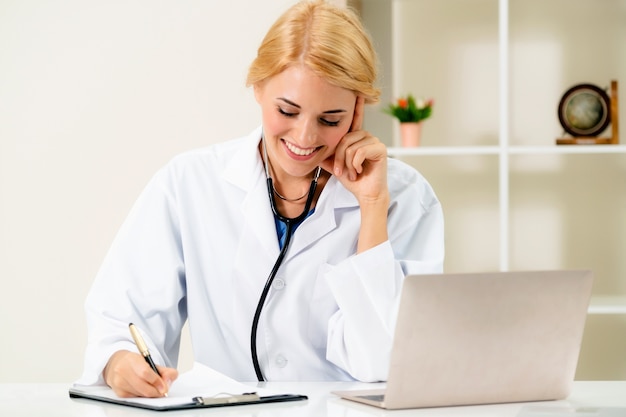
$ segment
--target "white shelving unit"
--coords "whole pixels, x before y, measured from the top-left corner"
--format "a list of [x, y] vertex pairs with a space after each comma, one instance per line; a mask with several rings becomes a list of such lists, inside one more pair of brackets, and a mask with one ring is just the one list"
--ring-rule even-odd
[[[392, 147], [388, 148], [389, 155], [393, 157], [420, 156], [444, 156], [495, 155], [500, 158], [499, 183], [500, 204], [499, 208], [501, 237], [500, 252], [500, 270], [505, 271], [509, 269], [509, 237], [508, 233], [509, 229], [509, 171], [503, 167], [508, 167], [508, 159], [510, 155], [559, 155], [578, 154], [582, 155], [591, 154], [626, 154], [626, 145], [566, 145], [558, 146], [482, 146], [456, 147], [422, 147], [414, 148]], [[589, 314], [626, 314], [626, 297], [597, 296], [593, 298], [589, 310]], [[501, 160], [507, 160], [504, 164]]]
[[[626, 145], [564, 145], [560, 146], [509, 146], [507, 152], [511, 155], [535, 154], [540, 155], [544, 154], [549, 155], [560, 154], [564, 155], [571, 154], [619, 154], [626, 153]], [[498, 146], [478, 146], [456, 147], [440, 147], [430, 146], [428, 147], [407, 148], [399, 147], [388, 147], [388, 152], [390, 156], [398, 157], [407, 156], [419, 156], [426, 155], [435, 156], [458, 155], [497, 155], [501, 153], [502, 149]]]
[[[626, 238], [609, 240], [608, 248], [603, 248], [603, 235], [599, 244], [581, 242], [577, 234], [567, 231], [598, 222], [613, 235], [626, 232], [626, 197], [626, 145], [555, 145], [560, 132], [555, 108], [561, 95], [572, 84], [587, 82], [598, 84], [616, 79], [625, 87], [626, 51], [616, 42], [607, 44], [605, 54], [583, 60], [576, 55], [591, 51], [600, 54], [592, 42], [586, 43], [580, 24], [589, 18], [592, 32], [607, 31], [601, 39], [623, 38], [626, 33], [626, 19], [621, 1], [615, 0], [558, 0], [548, 3], [537, 0], [388, 0], [389, 12], [376, 0], [360, 0], [363, 6], [378, 9], [370, 14], [370, 19], [389, 19], [391, 26], [391, 39], [386, 38], [380, 22], [374, 23], [383, 43], [383, 72], [392, 91], [383, 101], [411, 92], [418, 96], [435, 97], [434, 117], [426, 122], [422, 147], [414, 148], [393, 147], [398, 142], [396, 122], [373, 116], [379, 137], [394, 136], [388, 145], [389, 155], [407, 161], [423, 173], [432, 183], [452, 217], [457, 216], [447, 227], [446, 241], [456, 245], [451, 256], [460, 256], [466, 249], [474, 254], [497, 251], [497, 269], [544, 269], [542, 262], [518, 254], [538, 250], [545, 231], [533, 219], [534, 210], [543, 215], [568, 219], [553, 229], [566, 235], [554, 239], [550, 248], [558, 251], [562, 245], [574, 247], [560, 257], [558, 267], [576, 269], [585, 261], [600, 267], [589, 312], [588, 347], [587, 357], [584, 378], [622, 379], [626, 377], [626, 361], [621, 346], [626, 347]], [[491, 223], [463, 228], [482, 202], [465, 206], [464, 197], [472, 198], [474, 182], [480, 182], [476, 194], [487, 201], [477, 211]], [[580, 187], [589, 188], [589, 201], [580, 214], [563, 208], [585, 194]], [[455, 264], [456, 270], [472, 269], [476, 265], [493, 265], [491, 256], [481, 264], [474, 262], [471, 256]], [[618, 209], [607, 213], [592, 204], [594, 200], [612, 202], [614, 198]], [[527, 238], [526, 229], [538, 228], [539, 243]], [[610, 172], [610, 188], [604, 189], [598, 175], [605, 175]], [[530, 104], [537, 107], [538, 120], [528, 116]], [[469, 184], [466, 190], [454, 183], [459, 178]], [[562, 180], [567, 175], [573, 175], [572, 184]], [[578, 188], [580, 178], [589, 180]], [[616, 55], [609, 60], [601, 58], [611, 54]], [[623, 132], [619, 143], [626, 143]], [[539, 183], [538, 192], [531, 187]], [[583, 169], [589, 163], [589, 173]], [[460, 173], [448, 173], [456, 168]]]

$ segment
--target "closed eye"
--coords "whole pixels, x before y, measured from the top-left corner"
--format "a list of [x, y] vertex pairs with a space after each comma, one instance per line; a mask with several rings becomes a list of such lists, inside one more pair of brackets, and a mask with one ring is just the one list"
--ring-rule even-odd
[[330, 121], [322, 118], [320, 119], [319, 119], [321, 123], [327, 126], [334, 127], [339, 125], [340, 121]]
[[[340, 124], [340, 120], [335, 121], [333, 120], [329, 120], [322, 117], [323, 118], [319, 118], [319, 123], [325, 126], [331, 127], [335, 127], [339, 125]], [[288, 118], [292, 118], [297, 116], [300, 113], [296, 112], [289, 112], [284, 109], [280, 106], [278, 106], [277, 109], [280, 114]]]
[[297, 115], [297, 113], [290, 113], [286, 111], [280, 107], [278, 107], [278, 109], [279, 113], [287, 117], [293, 117]]

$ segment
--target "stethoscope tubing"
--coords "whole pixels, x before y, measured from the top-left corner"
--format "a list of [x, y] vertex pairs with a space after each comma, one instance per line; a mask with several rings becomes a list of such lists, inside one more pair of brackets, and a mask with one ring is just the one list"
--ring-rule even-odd
[[282, 248], [267, 279], [257, 305], [254, 316], [251, 329], [251, 353], [253, 364], [258, 381], [265, 381], [259, 362], [257, 350], [257, 335], [258, 325], [263, 308], [272, 284], [288, 250], [295, 227], [306, 218], [311, 208], [314, 197], [321, 168], [318, 167], [310, 186], [309, 191], [303, 212], [295, 218], [284, 217], [277, 208], [274, 193], [273, 181], [269, 173], [269, 165], [264, 136], [263, 139], [263, 146], [265, 167], [266, 171], [268, 195], [274, 215], [281, 221], [286, 224], [285, 240]]

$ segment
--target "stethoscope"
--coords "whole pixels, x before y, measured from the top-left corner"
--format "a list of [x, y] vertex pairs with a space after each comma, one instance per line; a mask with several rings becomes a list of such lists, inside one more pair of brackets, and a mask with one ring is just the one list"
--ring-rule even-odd
[[268, 294], [277, 272], [283, 261], [290, 243], [295, 227], [305, 219], [309, 213], [316, 189], [321, 170], [319, 166], [317, 168], [310, 186], [305, 206], [301, 214], [294, 218], [289, 218], [282, 215], [277, 208], [274, 196], [275, 191], [270, 173], [264, 134], [262, 138], [263, 155], [269, 199], [273, 213], [278, 219], [286, 225], [285, 238], [283, 246], [268, 277], [258, 302], [253, 320], [251, 331], [251, 354], [254, 367], [258, 381], [265, 381], [259, 363], [257, 352], [257, 331], [259, 319]]

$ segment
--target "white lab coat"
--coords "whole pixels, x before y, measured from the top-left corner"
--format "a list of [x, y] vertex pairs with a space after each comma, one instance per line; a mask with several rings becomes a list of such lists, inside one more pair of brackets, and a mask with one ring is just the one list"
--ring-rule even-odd
[[[248, 136], [179, 155], [155, 175], [138, 199], [111, 246], [86, 301], [88, 336], [84, 373], [78, 384], [102, 384], [102, 369], [113, 352], [122, 349], [136, 351], [127, 326], [134, 321], [144, 335], [156, 363], [176, 367], [181, 329], [188, 318], [194, 359], [240, 381], [256, 380], [250, 353], [250, 328], [259, 296], [280, 250], [267, 190], [266, 179], [258, 148], [261, 132], [259, 128]], [[320, 196], [313, 214], [299, 226], [267, 299], [258, 328], [258, 357], [266, 380], [386, 380], [401, 283], [406, 274], [441, 272], [444, 254], [442, 209], [428, 182], [411, 167], [391, 158], [387, 166], [391, 199], [388, 218], [388, 241], [356, 256], [360, 214], [356, 198], [331, 176]]]

